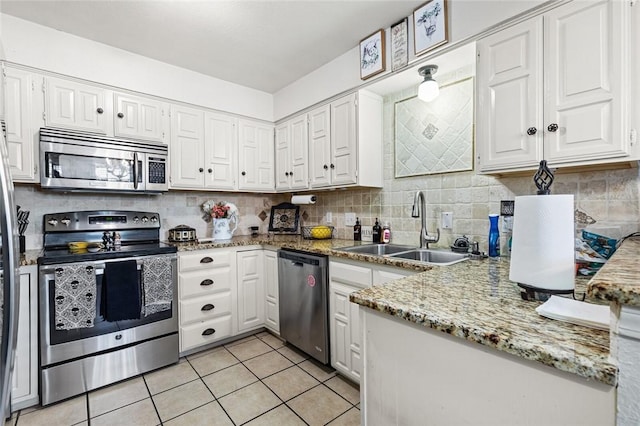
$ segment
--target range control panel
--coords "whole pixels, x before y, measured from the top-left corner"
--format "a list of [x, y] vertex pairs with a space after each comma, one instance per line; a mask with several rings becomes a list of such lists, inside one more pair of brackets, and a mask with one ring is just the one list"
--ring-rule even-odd
[[149, 212], [127, 211], [81, 211], [79, 212], [68, 212], [49, 214], [45, 214], [43, 227], [45, 233], [50, 232], [86, 231], [97, 230], [121, 229], [160, 228], [160, 219], [158, 213]]

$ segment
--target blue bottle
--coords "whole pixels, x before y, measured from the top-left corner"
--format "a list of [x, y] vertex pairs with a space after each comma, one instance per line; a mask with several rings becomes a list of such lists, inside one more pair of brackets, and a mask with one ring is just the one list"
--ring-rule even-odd
[[499, 215], [495, 214], [489, 215], [490, 224], [488, 244], [488, 253], [489, 257], [500, 257], [500, 237], [498, 225], [498, 221]]

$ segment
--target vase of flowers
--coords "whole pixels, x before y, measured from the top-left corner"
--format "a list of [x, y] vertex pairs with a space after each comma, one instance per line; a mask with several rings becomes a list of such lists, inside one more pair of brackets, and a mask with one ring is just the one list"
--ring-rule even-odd
[[204, 218], [207, 221], [212, 221], [213, 227], [213, 236], [214, 240], [228, 240], [232, 238], [233, 232], [237, 229], [238, 223], [238, 209], [234, 204], [225, 201], [221, 202], [217, 202], [210, 200], [202, 204], [202, 209], [205, 213]]

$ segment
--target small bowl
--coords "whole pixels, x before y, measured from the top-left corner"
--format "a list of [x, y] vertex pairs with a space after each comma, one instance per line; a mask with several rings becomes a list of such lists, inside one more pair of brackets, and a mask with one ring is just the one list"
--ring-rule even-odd
[[80, 250], [87, 249], [87, 248], [89, 244], [88, 242], [69, 242], [68, 245], [69, 250]]
[[103, 245], [100, 243], [89, 243], [87, 247], [87, 251], [93, 253], [97, 252], [103, 249]]

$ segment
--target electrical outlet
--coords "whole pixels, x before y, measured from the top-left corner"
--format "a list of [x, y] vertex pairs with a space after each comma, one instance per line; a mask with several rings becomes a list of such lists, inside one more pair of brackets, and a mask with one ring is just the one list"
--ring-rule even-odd
[[442, 212], [442, 229], [452, 229], [453, 213], [451, 212]]
[[356, 223], [356, 214], [354, 213], [345, 213], [345, 226], [354, 226]]
[[331, 224], [332, 222], [332, 212], [328, 212], [327, 211], [325, 220], [327, 224]]

